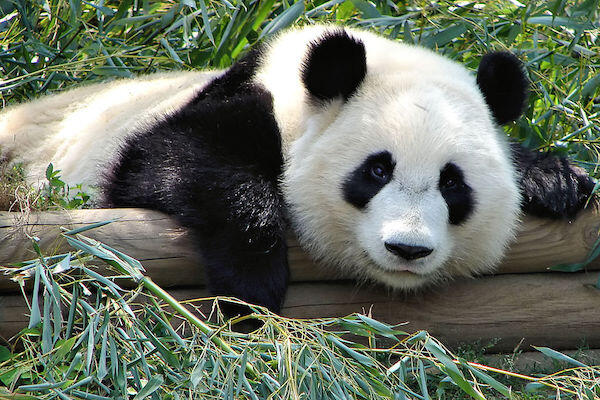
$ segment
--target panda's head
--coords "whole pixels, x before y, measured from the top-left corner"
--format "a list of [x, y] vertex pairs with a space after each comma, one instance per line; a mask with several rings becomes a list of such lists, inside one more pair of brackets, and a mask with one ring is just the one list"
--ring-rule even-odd
[[307, 45], [299, 75], [304, 91], [304, 117], [300, 136], [290, 145], [284, 180], [284, 191], [291, 210], [291, 217], [302, 244], [324, 261], [336, 264], [364, 278], [377, 280], [393, 287], [406, 289], [454, 275], [468, 275], [486, 270], [498, 262], [514, 232], [519, 213], [520, 197], [508, 148], [498, 125], [519, 117], [525, 99], [526, 81], [518, 61], [505, 53], [486, 55], [479, 68], [477, 82], [465, 68], [428, 50], [396, 43], [365, 32], [329, 28]]

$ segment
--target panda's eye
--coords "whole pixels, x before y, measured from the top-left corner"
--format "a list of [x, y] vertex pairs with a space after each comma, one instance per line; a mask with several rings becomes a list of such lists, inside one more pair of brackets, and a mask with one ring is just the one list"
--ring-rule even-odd
[[387, 181], [389, 177], [389, 174], [387, 170], [383, 164], [379, 163], [376, 163], [371, 166], [370, 172], [373, 178], [374, 178], [380, 181]]
[[451, 189], [456, 187], [457, 185], [456, 181], [452, 178], [449, 178], [444, 181], [440, 182], [440, 186], [445, 189]]
[[462, 174], [458, 168], [453, 163], [449, 163], [440, 171], [439, 186], [440, 190], [448, 190], [459, 189], [463, 183]]

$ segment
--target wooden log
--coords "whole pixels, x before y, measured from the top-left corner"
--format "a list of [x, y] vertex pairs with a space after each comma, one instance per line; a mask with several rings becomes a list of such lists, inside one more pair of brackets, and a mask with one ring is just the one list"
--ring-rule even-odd
[[[0, 265], [31, 259], [36, 257], [29, 237], [35, 236], [40, 238], [40, 246], [45, 254], [50, 255], [72, 250], [60, 235], [60, 227], [75, 228], [102, 221], [115, 220], [111, 224], [86, 232], [86, 234], [140, 260], [151, 276], [164, 287], [203, 285], [204, 280], [200, 257], [194, 252], [189, 234], [166, 215], [158, 212], [139, 209], [91, 209], [81, 210], [35, 213], [27, 214], [0, 212]], [[5, 292], [16, 286], [4, 277], [0, 277], [0, 292]]]
[[511, 352], [520, 342], [525, 350], [529, 345], [548, 346], [558, 349], [573, 349], [585, 344], [594, 348], [600, 348], [600, 290], [594, 287], [598, 273], [532, 273], [528, 274], [508, 274], [455, 281], [448, 285], [411, 295], [393, 296], [378, 287], [357, 289], [348, 284], [337, 282], [294, 284], [288, 294], [282, 314], [296, 318], [313, 318], [321, 316], [342, 316], [354, 312], [371, 312], [374, 318], [390, 323], [410, 322], [400, 329], [411, 332], [424, 329], [451, 346], [480, 340], [484, 344], [495, 338], [500, 340], [492, 349], [499, 352]]
[[[600, 291], [594, 287], [598, 273], [563, 274], [559, 273], [533, 273], [529, 274], [508, 274], [455, 281], [448, 285], [411, 295], [394, 296], [377, 287], [358, 289], [352, 281], [336, 281], [291, 283], [282, 314], [294, 318], [313, 318], [329, 316], [344, 316], [354, 312], [370, 313], [374, 318], [393, 324], [409, 322], [398, 329], [410, 332], [425, 329], [455, 350], [460, 343], [471, 343], [479, 339], [483, 345], [498, 337], [499, 341], [491, 350], [498, 352], [512, 352], [516, 346], [526, 351], [530, 345], [547, 346], [557, 349], [575, 349], [584, 344], [593, 348], [600, 348]], [[29, 312], [20, 294], [0, 296], [0, 334], [7, 339], [27, 325], [27, 316]], [[173, 289], [169, 292], [180, 300], [201, 298], [207, 295], [205, 289]], [[210, 304], [202, 305], [202, 311], [210, 313]]]
[[[140, 260], [154, 280], [164, 287], [200, 286], [204, 284], [201, 257], [193, 251], [193, 240], [186, 230], [179, 227], [174, 220], [159, 212], [139, 209], [94, 209], [24, 214], [0, 212], [0, 265], [35, 258], [28, 235], [39, 237], [41, 248], [49, 255], [69, 250], [59, 235], [61, 226], [74, 228], [101, 221], [116, 220], [110, 224], [85, 233]], [[560, 263], [580, 262], [585, 259], [598, 236], [600, 228], [600, 214], [595, 206], [580, 215], [575, 221], [556, 221], [525, 217], [521, 231], [497, 273], [519, 273], [544, 271], [550, 266]], [[290, 236], [289, 257], [291, 268], [291, 278], [292, 282], [319, 281], [351, 278], [329, 268], [317, 267], [299, 246], [294, 238]], [[15, 286], [4, 277], [0, 277], [0, 292], [14, 290]], [[600, 259], [590, 264], [589, 269], [599, 269]]]

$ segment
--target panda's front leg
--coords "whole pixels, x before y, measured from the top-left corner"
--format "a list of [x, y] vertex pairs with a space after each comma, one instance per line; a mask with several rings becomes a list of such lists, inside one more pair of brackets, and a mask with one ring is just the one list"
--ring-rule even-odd
[[[189, 218], [183, 217], [185, 225], [189, 226], [197, 237], [200, 252], [204, 262], [208, 286], [212, 294], [239, 298], [244, 301], [266, 307], [277, 314], [280, 310], [286, 293], [288, 281], [288, 268], [284, 203], [276, 183], [247, 171], [241, 171], [227, 179], [222, 180], [219, 184], [208, 188], [214, 198], [209, 205], [205, 203], [195, 210], [189, 210], [194, 216]], [[225, 303], [223, 309], [228, 317], [246, 313], [248, 309]]]
[[547, 153], [534, 152], [517, 143], [511, 143], [511, 148], [515, 165], [517, 170], [522, 197], [522, 208], [525, 213], [536, 216], [556, 219], [561, 218], [567, 218], [571, 219], [584, 207], [592, 192], [595, 184], [593, 179], [589, 177], [585, 170], [571, 163], [568, 159], [551, 155]]

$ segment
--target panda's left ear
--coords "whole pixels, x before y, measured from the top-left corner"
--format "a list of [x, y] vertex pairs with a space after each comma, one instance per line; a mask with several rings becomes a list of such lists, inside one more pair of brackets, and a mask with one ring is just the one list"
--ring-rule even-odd
[[310, 44], [301, 71], [302, 82], [312, 97], [319, 100], [330, 100], [340, 97], [346, 100], [352, 96], [363, 80], [366, 74], [366, 54], [363, 42], [349, 35], [345, 30], [340, 28], [326, 32], [323, 36]]
[[497, 123], [502, 125], [515, 120], [522, 114], [528, 95], [528, 80], [525, 74], [522, 64], [518, 58], [510, 53], [506, 52], [495, 52], [484, 55], [480, 63], [477, 74], [477, 83]]

